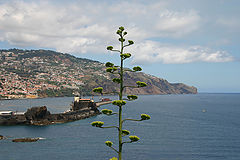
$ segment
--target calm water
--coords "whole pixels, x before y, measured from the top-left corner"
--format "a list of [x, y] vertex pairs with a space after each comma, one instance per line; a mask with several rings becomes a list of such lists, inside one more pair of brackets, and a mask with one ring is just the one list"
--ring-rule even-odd
[[[124, 146], [124, 160], [240, 160], [240, 94], [199, 94], [197, 95], [164, 95], [140, 96], [138, 101], [128, 103], [125, 107], [124, 117], [135, 118], [142, 113], [151, 114], [152, 120], [141, 122], [127, 122], [124, 128], [129, 130], [134, 134], [139, 136], [141, 140], [134, 144], [128, 144]], [[91, 127], [90, 123], [97, 120], [104, 121], [106, 125], [112, 125], [116, 120], [115, 116], [107, 117], [109, 116], [100, 115], [95, 117], [70, 123], [47, 126], [0, 126], [0, 134], [16, 138], [25, 137], [39, 137], [46, 138], [35, 143], [13, 143], [9, 140], [0, 141], [0, 160], [65, 160], [69, 159], [74, 160], [107, 160], [116, 154], [103, 143], [107, 140], [113, 140], [117, 132], [113, 129], [102, 129]], [[0, 110], [4, 110], [9, 109], [14, 110], [23, 111], [32, 106], [48, 105], [50, 112], [61, 112], [68, 109], [73, 98], [45, 98], [47, 99], [23, 100], [0, 101]], [[103, 108], [115, 109], [110, 104]]]

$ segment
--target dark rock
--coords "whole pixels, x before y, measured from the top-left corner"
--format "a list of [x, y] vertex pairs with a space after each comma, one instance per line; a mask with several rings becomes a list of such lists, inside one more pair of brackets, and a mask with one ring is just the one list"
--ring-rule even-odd
[[39, 138], [21, 138], [17, 139], [13, 139], [12, 142], [35, 142], [39, 140]]
[[47, 111], [47, 107], [45, 106], [41, 106], [43, 107], [33, 107], [27, 110], [27, 113], [26, 111], [25, 116], [28, 121], [31, 120], [38, 120], [45, 119], [51, 114], [49, 113], [51, 112]]
[[5, 137], [1, 135], [0, 136], [0, 140], [6, 139], [5, 138]]

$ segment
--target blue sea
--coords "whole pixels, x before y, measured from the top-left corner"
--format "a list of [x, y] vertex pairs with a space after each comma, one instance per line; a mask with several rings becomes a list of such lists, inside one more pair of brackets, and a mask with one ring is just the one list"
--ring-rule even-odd
[[[196, 95], [149, 95], [139, 96], [139, 100], [132, 102], [128, 102], [124, 109], [123, 117], [128, 118], [139, 118], [141, 113], [145, 113], [151, 115], [151, 120], [140, 122], [125, 122], [124, 129], [130, 130], [132, 134], [141, 137], [140, 142], [124, 145], [123, 160], [240, 160], [240, 94], [198, 94]], [[93, 127], [89, 124], [93, 121], [104, 121], [106, 126], [110, 125], [114, 125], [117, 120], [117, 116], [111, 116], [99, 115], [91, 118], [69, 123], [46, 126], [0, 126], [0, 135], [9, 136], [9, 139], [0, 141], [0, 160], [91, 160], [95, 159], [100, 160], [107, 160], [117, 154], [108, 147], [104, 143], [107, 139], [116, 142], [117, 132], [115, 129], [102, 129]], [[46, 105], [52, 113], [62, 112], [68, 109], [70, 104], [73, 100], [72, 96], [71, 97], [55, 98], [15, 100], [8, 100], [0, 101], [0, 110], [10, 110], [25, 111], [29, 107]], [[42, 139], [34, 143], [15, 143], [11, 142], [11, 138], [21, 138], [23, 137], [41, 137]], [[116, 106], [106, 105], [99, 108], [101, 109], [106, 108], [116, 110]], [[114, 97], [109, 98], [114, 99]]]

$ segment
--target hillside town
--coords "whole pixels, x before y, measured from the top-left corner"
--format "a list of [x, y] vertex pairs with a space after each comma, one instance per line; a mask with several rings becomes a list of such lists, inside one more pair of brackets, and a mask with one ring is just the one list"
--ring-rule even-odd
[[[37, 98], [41, 95], [38, 94], [43, 91], [50, 90], [54, 91], [68, 89], [73, 90], [77, 90], [86, 84], [81, 80], [86, 76], [82, 70], [85, 68], [80, 65], [78, 66], [73, 65], [71, 61], [67, 58], [59, 57], [62, 55], [54, 55], [50, 58], [45, 56], [39, 56], [38, 57], [39, 53], [34, 54], [35, 51], [31, 51], [31, 53], [25, 52], [21, 52], [1, 51], [0, 54], [0, 98], [8, 99], [21, 98]], [[87, 67], [87, 64], [81, 64], [86, 67]], [[100, 72], [97, 74], [101, 74]]]

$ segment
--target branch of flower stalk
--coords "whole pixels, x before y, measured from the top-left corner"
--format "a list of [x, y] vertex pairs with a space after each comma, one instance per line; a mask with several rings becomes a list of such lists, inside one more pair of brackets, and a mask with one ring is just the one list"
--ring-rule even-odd
[[132, 143], [134, 141], [125, 141], [127, 142], [122, 142], [122, 144], [128, 143]]
[[120, 54], [120, 51], [118, 50], [113, 50], [111, 51], [119, 52]]
[[98, 127], [101, 128], [118, 128], [116, 129], [120, 130], [119, 127], [115, 126], [110, 126], [106, 127]]
[[119, 151], [117, 151], [114, 147], [110, 146], [112, 147], [108, 147], [114, 150], [115, 152], [119, 153]]
[[143, 119], [126, 119], [122, 120], [122, 123], [126, 121], [143, 121]]
[[124, 45], [123, 48], [127, 47], [128, 46], [133, 45], [131, 44], [126, 44], [128, 45]]
[[123, 86], [123, 88], [128, 88], [126, 87], [133, 88], [140, 88], [140, 86]]

